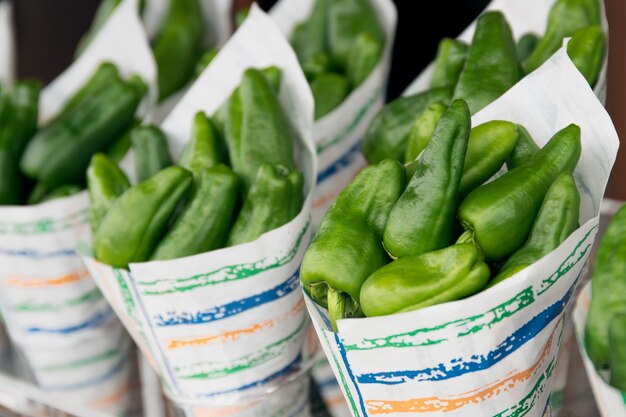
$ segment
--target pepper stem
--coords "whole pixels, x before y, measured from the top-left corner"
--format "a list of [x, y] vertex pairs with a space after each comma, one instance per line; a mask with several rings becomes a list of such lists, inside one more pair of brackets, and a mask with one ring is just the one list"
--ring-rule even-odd
[[337, 330], [336, 321], [345, 317], [346, 303], [346, 293], [332, 289], [331, 287], [328, 287], [327, 299], [329, 315], [331, 323], [332, 329], [335, 333]]
[[469, 242], [473, 242], [473, 232], [470, 230], [466, 230], [458, 239], [456, 242], [456, 244], [460, 244]]

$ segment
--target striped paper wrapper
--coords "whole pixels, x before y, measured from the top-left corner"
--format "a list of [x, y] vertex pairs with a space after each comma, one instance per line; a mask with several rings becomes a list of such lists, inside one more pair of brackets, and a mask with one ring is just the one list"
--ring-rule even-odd
[[602, 417], [626, 417], [626, 392], [622, 392], [612, 387], [606, 382], [608, 375], [598, 373], [586, 352], [584, 341], [585, 327], [590, 305], [592, 294], [591, 283], [587, 283], [578, 297], [573, 315], [576, 334], [580, 351], [588, 378], [599, 410]]
[[[159, 376], [167, 394], [184, 406], [191, 402], [204, 405], [185, 409], [187, 416], [230, 415], [236, 414], [211, 414], [211, 409], [221, 409], [223, 405], [266, 393], [269, 386], [278, 382], [300, 366], [308, 323], [299, 286], [299, 265], [311, 234], [311, 207], [316, 165], [312, 136], [313, 118], [313, 99], [294, 52], [271, 19], [255, 5], [245, 22], [224, 47], [161, 126], [168, 137], [172, 155], [179, 155], [190, 135], [193, 117], [199, 110], [212, 115], [239, 84], [243, 71], [251, 66], [259, 68], [275, 65], [283, 70], [279, 97], [298, 138], [296, 142], [296, 161], [305, 178], [306, 199], [301, 211], [293, 220], [249, 243], [175, 260], [130, 264], [129, 270], [112, 268], [87, 257], [85, 262], [104, 294]], [[236, 411], [237, 416], [275, 415], [289, 417], [294, 411], [275, 407], [272, 414], [267, 413], [267, 401], [251, 402], [250, 407]], [[294, 406], [298, 401], [291, 392], [280, 400]]]
[[[87, 192], [33, 206], [0, 206], [0, 307], [11, 338], [27, 364], [33, 380], [42, 388], [69, 403], [75, 403], [117, 413], [125, 410], [130, 401], [129, 386], [132, 369], [128, 356], [132, 342], [92, 279], [75, 250], [79, 240], [89, 239], [88, 206]], [[59, 111], [65, 102], [91, 75], [102, 61], [114, 62], [125, 76], [137, 73], [151, 86], [155, 81], [155, 70], [147, 40], [136, 12], [136, 0], [127, 0], [113, 16], [83, 55], [59, 77], [43, 90], [40, 102], [40, 124], [44, 125]], [[140, 115], [147, 112], [151, 100], [147, 98]]]
[[[360, 150], [361, 140], [371, 121], [384, 104], [387, 79], [391, 61], [391, 55], [396, 28], [397, 14], [392, 0], [370, 0], [386, 36], [386, 45], [379, 63], [364, 82], [349, 95], [342, 104], [333, 111], [315, 122], [313, 133], [318, 157], [317, 188], [313, 203], [313, 224], [317, 225], [339, 192], [348, 185], [360, 170], [367, 164]], [[271, 15], [284, 34], [289, 37], [295, 25], [307, 19], [316, 0], [280, 0], [271, 11]]]
[[0, 1], [0, 84], [10, 84], [13, 82], [15, 74], [15, 49], [14, 30], [12, 14], [12, 6], [10, 2], [6, 1]]
[[562, 334], [564, 314], [597, 233], [599, 220], [598, 211], [618, 146], [618, 138], [610, 118], [562, 47], [549, 61], [472, 118], [473, 126], [492, 120], [508, 120], [524, 125], [542, 147], [557, 131], [571, 123], [577, 123], [582, 129], [582, 154], [574, 176], [581, 194], [580, 227], [554, 251], [501, 284], [466, 299], [390, 316], [340, 320], [337, 334], [331, 331], [326, 311], [307, 298], [307, 307], [329, 360], [354, 416], [388, 415], [392, 416], [445, 414], [452, 416], [541, 416], [546, 410]]

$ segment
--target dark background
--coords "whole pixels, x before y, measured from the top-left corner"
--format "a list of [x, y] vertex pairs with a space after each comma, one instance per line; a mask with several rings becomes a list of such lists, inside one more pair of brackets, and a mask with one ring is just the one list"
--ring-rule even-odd
[[[70, 64], [79, 38], [88, 28], [96, 8], [100, 0], [0, 0], [14, 2], [18, 59], [18, 77], [23, 78], [37, 78], [46, 83], [52, 80]], [[404, 89], [434, 57], [439, 40], [444, 37], [455, 37], [476, 17], [489, 1], [485, 0], [441, 0], [437, 1], [395, 0], [398, 11], [398, 26], [388, 87], [388, 98], [392, 99], [398, 96]], [[626, 137], [626, 0], [605, 0], [610, 29], [609, 66], [607, 108], [621, 137]], [[614, 169], [606, 195], [626, 200], [626, 151], [621, 151]], [[260, 5], [267, 11], [275, 0], [259, 0]], [[236, 7], [249, 5], [252, 0], [235, 0]]]

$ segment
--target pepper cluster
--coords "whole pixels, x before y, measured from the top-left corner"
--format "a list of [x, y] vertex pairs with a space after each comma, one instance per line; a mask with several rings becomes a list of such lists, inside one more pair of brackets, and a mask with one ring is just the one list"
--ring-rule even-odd
[[18, 83], [0, 95], [0, 170], [2, 174], [0, 182], [0, 205], [34, 204], [74, 194], [82, 189], [85, 182], [85, 172], [92, 154], [109, 150], [118, 153], [125, 134], [133, 124], [135, 113], [147, 90], [143, 81], [135, 75], [123, 80], [114, 64], [103, 63], [55, 117], [39, 130], [37, 124], [40, 86], [33, 82]]
[[[543, 257], [562, 243], [578, 226], [580, 196], [572, 174], [581, 154], [581, 128], [572, 124], [558, 131], [541, 150], [522, 126], [506, 121], [495, 120], [470, 128], [470, 108], [464, 100], [456, 99], [446, 108], [431, 107], [418, 128], [422, 150], [418, 159], [404, 166], [397, 160], [389, 158], [365, 168], [339, 196], [324, 217], [318, 232], [304, 257], [301, 270], [301, 282], [312, 299], [329, 310], [331, 322], [347, 317], [388, 315], [464, 298], [502, 281]], [[509, 171], [486, 184], [506, 164]]]
[[132, 186], [123, 171], [103, 153], [93, 157], [87, 174], [95, 255], [101, 261], [112, 266], [124, 268], [131, 262], [174, 259], [252, 241], [267, 232], [288, 223], [300, 212], [303, 202], [303, 176], [296, 168], [294, 161], [294, 147], [291, 127], [278, 99], [281, 74], [278, 68], [270, 67], [263, 70], [249, 69], [245, 71], [240, 84], [211, 118], [201, 112], [195, 116], [190, 140], [184, 149], [177, 165], [173, 165], [165, 134], [156, 126], [136, 126], [129, 134], [135, 156], [138, 184]]
[[534, 34], [525, 34], [516, 44], [510, 27], [502, 13], [495, 11], [485, 13], [478, 19], [471, 46], [459, 40], [443, 39], [439, 46], [429, 90], [415, 95], [400, 98], [386, 105], [372, 122], [363, 140], [362, 152], [372, 165], [388, 157], [412, 162], [423, 148], [419, 145], [428, 134], [419, 129], [433, 128], [434, 121], [453, 98], [466, 100], [472, 115], [498, 98], [527, 74], [535, 70], [562, 46], [563, 38], [572, 37], [566, 48], [569, 56], [591, 86], [595, 84], [602, 65], [605, 52], [605, 36], [599, 20], [599, 5], [597, 0], [558, 0], [550, 10], [545, 35], [541, 38]]
[[385, 42], [385, 35], [377, 19], [376, 14], [368, 0], [316, 0], [308, 20], [295, 26], [291, 36], [291, 42], [311, 87], [315, 102], [315, 118], [319, 119], [336, 108], [343, 102], [350, 92], [363, 83], [380, 60]]

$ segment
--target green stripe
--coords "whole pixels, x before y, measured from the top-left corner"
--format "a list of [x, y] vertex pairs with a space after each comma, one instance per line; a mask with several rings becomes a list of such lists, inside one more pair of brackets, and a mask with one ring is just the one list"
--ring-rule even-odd
[[299, 250], [304, 237], [309, 227], [308, 222], [301, 231], [293, 247], [283, 256], [275, 259], [273, 262], [267, 263], [267, 258], [254, 262], [225, 266], [216, 270], [207, 273], [199, 274], [189, 277], [173, 279], [164, 279], [149, 281], [138, 281], [138, 285], [144, 287], [161, 287], [154, 289], [146, 289], [142, 290], [142, 295], [160, 295], [178, 292], [184, 292], [192, 290], [196, 288], [236, 281], [248, 278], [269, 270], [278, 268], [291, 262], [295, 257]]
[[97, 362], [102, 361], [113, 358], [120, 355], [122, 353], [119, 348], [115, 348], [100, 354], [87, 358], [65, 363], [61, 364], [53, 365], [39, 369], [42, 371], [47, 372], [51, 372], [68, 369], [73, 369], [92, 364]]
[[19, 312], [57, 312], [69, 307], [73, 307], [85, 303], [101, 299], [102, 295], [98, 288], [96, 288], [78, 297], [59, 303], [51, 303], [37, 304], [35, 303], [31, 304], [27, 303], [15, 306], [14, 309]]
[[227, 367], [208, 371], [189, 374], [186, 375], [181, 372], [187, 369], [200, 368], [212, 365], [204, 363], [193, 364], [188, 366], [175, 368], [176, 373], [183, 379], [212, 379], [225, 377], [258, 366], [278, 357], [284, 353], [283, 348], [286, 345], [300, 334], [306, 322], [304, 318], [295, 331], [284, 338], [267, 346], [262, 350], [252, 353], [231, 361], [231, 365]]
[[60, 219], [45, 218], [30, 222], [20, 223], [0, 222], [0, 235], [10, 234], [21, 235], [37, 235], [57, 232], [73, 228], [79, 225], [86, 224], [89, 219], [89, 210], [86, 208]]
[[326, 342], [326, 344], [329, 348], [332, 355], [333, 360], [339, 373], [340, 379], [343, 389], [344, 395], [347, 395], [348, 399], [350, 405], [354, 416], [359, 416], [359, 411], [353, 397], [350, 389], [348, 385], [340, 364], [335, 355], [332, 345], [329, 341], [327, 336], [326, 331], [322, 330], [322, 333]]

